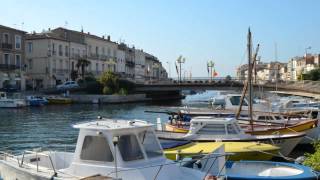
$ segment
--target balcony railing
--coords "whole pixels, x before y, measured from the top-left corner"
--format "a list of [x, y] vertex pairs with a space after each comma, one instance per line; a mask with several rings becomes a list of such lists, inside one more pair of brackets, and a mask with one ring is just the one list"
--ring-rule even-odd
[[21, 67], [19, 65], [5, 64], [0, 64], [0, 69], [3, 70], [13, 70], [18, 69]]
[[1, 45], [2, 49], [12, 49], [12, 44], [6, 43], [2, 43]]
[[67, 69], [56, 69], [54, 68], [52, 69], [53, 73], [60, 74], [65, 74], [69, 73], [69, 70]]
[[136, 64], [132, 61], [126, 60], [126, 65], [130, 67], [134, 67], [135, 65]]

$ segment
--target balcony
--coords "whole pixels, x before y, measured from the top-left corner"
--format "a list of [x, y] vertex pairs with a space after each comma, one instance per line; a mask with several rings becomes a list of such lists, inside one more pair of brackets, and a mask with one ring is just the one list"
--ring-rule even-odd
[[52, 69], [53, 73], [60, 74], [61, 75], [70, 73], [69, 72], [69, 70], [67, 69], [56, 69], [54, 68]]
[[11, 50], [12, 48], [12, 44], [6, 43], [1, 43], [2, 50], [3, 49], [7, 49]]
[[20, 68], [21, 67], [17, 65], [7, 64], [0, 64], [0, 70], [15, 70]]
[[95, 60], [99, 59], [99, 55], [91, 53], [89, 57], [91, 59], [97, 59]]
[[126, 60], [126, 65], [129, 67], [134, 67], [135, 65], [134, 61]]

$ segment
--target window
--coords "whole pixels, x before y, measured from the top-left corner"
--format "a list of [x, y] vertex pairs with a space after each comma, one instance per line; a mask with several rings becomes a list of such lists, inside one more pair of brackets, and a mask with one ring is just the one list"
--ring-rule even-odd
[[102, 54], [105, 55], [105, 47], [103, 47], [102, 50]]
[[162, 156], [162, 151], [158, 143], [157, 142], [156, 137], [152, 131], [145, 131], [140, 133], [139, 134], [139, 138], [144, 148], [146, 153], [149, 158], [160, 156]]
[[33, 50], [33, 43], [32, 42], [28, 42], [28, 51], [30, 54]]
[[104, 72], [105, 69], [105, 65], [103, 63], [102, 65], [102, 71]]
[[4, 64], [9, 65], [10, 59], [10, 55], [8, 54], [4, 54]]
[[225, 125], [223, 124], [217, 124], [215, 125], [206, 125], [201, 128], [196, 134], [203, 134], [218, 135], [225, 135], [226, 131], [225, 133]]
[[69, 47], [67, 46], [65, 46], [65, 56], [67, 56], [68, 58], [69, 54]]
[[73, 47], [71, 50], [72, 57], [73, 56], [74, 57], [75, 56], [74, 49]]
[[15, 38], [15, 48], [17, 49], [21, 49], [21, 42], [22, 40], [20, 35], [16, 35]]
[[114, 159], [110, 149], [109, 144], [106, 138], [102, 136], [86, 136], [84, 139], [80, 156], [80, 159], [85, 160], [97, 161], [108, 162], [112, 162]]
[[29, 70], [32, 70], [33, 66], [33, 61], [34, 60], [30, 59], [28, 61], [29, 66]]
[[56, 70], [56, 60], [54, 58], [53, 63], [53, 69]]
[[21, 55], [20, 54], [16, 54], [15, 57], [16, 62], [15, 63], [17, 67], [20, 67], [21, 65]]
[[65, 62], [65, 69], [68, 70], [69, 68], [69, 64], [67, 60]]
[[[231, 97], [230, 98], [231, 103], [233, 106], [237, 106], [240, 105], [240, 101], [241, 97], [239, 96], [233, 96]], [[245, 100], [243, 102], [243, 106], [248, 106]]]
[[228, 124], [227, 126], [227, 130], [228, 134], [237, 134], [236, 130], [235, 130], [231, 124]]
[[123, 160], [126, 161], [132, 161], [136, 160], [143, 159], [143, 155], [138, 142], [136, 136], [132, 134], [133, 135], [124, 135], [119, 137], [118, 147], [121, 154]]
[[96, 64], [96, 69], [97, 73], [99, 69], [99, 64], [97, 62]]
[[90, 56], [92, 52], [92, 48], [90, 44], [89, 47], [88, 45], [89, 54]]
[[113, 57], [116, 57], [116, 50], [114, 48], [113, 53]]
[[59, 45], [59, 56], [62, 56], [63, 54], [62, 45]]
[[107, 50], [107, 54], [110, 58], [111, 54], [111, 51], [109, 47]]
[[56, 44], [52, 43], [52, 51], [53, 53], [51, 54], [55, 55], [56, 54], [55, 45]]
[[98, 57], [99, 51], [99, 46], [98, 48], [97, 46], [95, 51], [97, 52], [95, 52]]
[[59, 60], [59, 69], [63, 69], [63, 60]]
[[9, 43], [9, 34], [5, 33], [4, 34], [4, 43], [7, 44]]

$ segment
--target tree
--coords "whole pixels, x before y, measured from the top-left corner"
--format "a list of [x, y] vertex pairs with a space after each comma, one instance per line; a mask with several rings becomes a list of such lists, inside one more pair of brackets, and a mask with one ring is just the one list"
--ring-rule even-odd
[[314, 69], [306, 73], [301, 75], [301, 80], [309, 80], [316, 81], [320, 80], [320, 68], [316, 68], [318, 69]]
[[76, 66], [79, 72], [79, 68], [81, 68], [81, 75], [82, 79], [84, 79], [85, 71], [86, 67], [87, 67], [92, 63], [86, 59], [82, 58], [80, 58], [77, 63]]
[[73, 70], [70, 75], [71, 78], [74, 82], [76, 80], [78, 76], [78, 72], [74, 70]]
[[110, 94], [118, 92], [119, 88], [119, 81], [117, 76], [113, 73], [109, 71], [108, 72], [104, 72], [99, 79], [99, 81], [104, 87], [104, 93]]

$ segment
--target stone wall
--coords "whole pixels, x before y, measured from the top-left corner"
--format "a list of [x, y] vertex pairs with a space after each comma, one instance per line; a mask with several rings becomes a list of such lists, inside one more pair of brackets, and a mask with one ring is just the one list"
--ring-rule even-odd
[[146, 95], [144, 94], [134, 94], [130, 95], [70, 95], [70, 98], [76, 103], [100, 103], [104, 104], [113, 103], [122, 103], [135, 102], [150, 101], [151, 99], [146, 97]]

